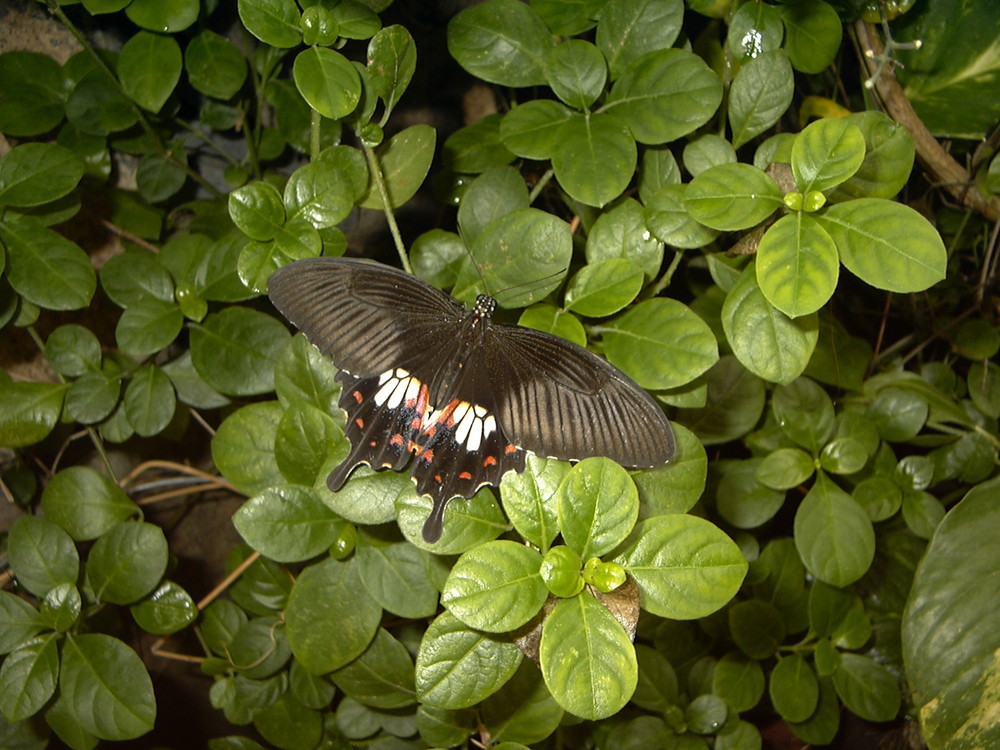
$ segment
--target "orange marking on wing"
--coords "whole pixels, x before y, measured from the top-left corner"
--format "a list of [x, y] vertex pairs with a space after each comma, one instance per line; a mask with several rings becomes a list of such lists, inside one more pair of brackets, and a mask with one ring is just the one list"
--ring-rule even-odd
[[360, 391], [355, 390], [352, 394], [353, 398], [355, 399], [356, 403], [360, 404], [363, 400], [363, 397]]
[[434, 478], [435, 481], [440, 484], [442, 481], [442, 477], [439, 475], [435, 475]]
[[419, 416], [410, 421], [410, 429], [417, 430], [420, 428], [422, 420]]
[[434, 454], [433, 449], [425, 449], [418, 454], [418, 458], [426, 461], [429, 463], [433, 462]]
[[467, 472], [462, 472], [459, 474], [459, 478], [462, 479], [467, 480], [471, 480], [472, 478], [472, 474], [466, 471]]
[[399, 433], [395, 433], [391, 438], [389, 442], [395, 446], [401, 446], [403, 443], [403, 436]]
[[516, 446], [512, 444], [508, 444], [505, 449], [505, 453], [509, 455], [509, 454], [516, 453], [518, 450], [517, 446]]
[[495, 466], [497, 463], [497, 459], [492, 456], [487, 456], [483, 461], [483, 467]]
[[360, 418], [355, 418], [355, 423], [359, 429], [364, 429], [364, 420]]

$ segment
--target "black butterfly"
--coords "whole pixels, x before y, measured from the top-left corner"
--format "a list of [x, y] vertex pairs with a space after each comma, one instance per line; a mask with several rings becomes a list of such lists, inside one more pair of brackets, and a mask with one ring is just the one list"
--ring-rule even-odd
[[649, 468], [668, 462], [676, 450], [671, 426], [655, 401], [626, 375], [594, 353], [548, 333], [491, 321], [495, 300], [483, 294], [472, 311], [435, 287], [398, 269], [364, 260], [340, 258], [316, 258], [293, 262], [274, 273], [268, 281], [269, 296], [276, 307], [324, 353], [332, 357], [344, 387], [339, 405], [349, 414], [345, 433], [353, 446], [349, 455], [328, 477], [328, 487], [336, 492], [357, 465], [403, 470], [412, 458], [411, 476], [419, 493], [433, 499], [433, 509], [423, 528], [423, 538], [431, 544], [440, 538], [446, 504], [454, 497], [470, 497], [484, 485], [498, 485], [506, 471], [524, 471], [526, 451], [567, 461], [603, 455], [627, 466]]

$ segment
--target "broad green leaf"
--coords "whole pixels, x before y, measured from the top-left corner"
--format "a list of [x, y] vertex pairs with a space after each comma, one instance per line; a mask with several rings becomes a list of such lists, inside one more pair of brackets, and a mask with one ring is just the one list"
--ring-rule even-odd
[[771, 51], [753, 57], [739, 69], [731, 85], [728, 104], [728, 117], [732, 131], [733, 147], [738, 148], [769, 129], [784, 115], [791, 103], [794, 90], [793, 72], [785, 54], [780, 51]]
[[37, 713], [54, 693], [59, 671], [59, 658], [56, 638], [52, 635], [42, 640], [33, 642], [8, 654], [0, 668], [0, 710], [8, 722], [19, 722]]
[[127, 251], [109, 259], [100, 270], [101, 285], [107, 295], [117, 305], [126, 308], [151, 298], [164, 302], [174, 302], [174, 284], [169, 272], [159, 258], [145, 251]]
[[[179, 45], [173, 37], [147, 31], [141, 31], [124, 43], [118, 59], [117, 72], [123, 88], [130, 97], [143, 108], [154, 113], [159, 112], [171, 95], [179, 80], [183, 65], [182, 55]], [[197, 4], [194, 11], [197, 15]], [[156, 31], [164, 31], [162, 27]]]
[[153, 591], [159, 583], [166, 569], [168, 558], [167, 542], [161, 529], [149, 523], [132, 521], [120, 523], [97, 539], [88, 557], [87, 574], [97, 600], [118, 604], [131, 604]]
[[633, 199], [629, 198], [618, 203], [612, 208], [599, 216], [588, 233], [585, 252], [588, 263], [593, 264], [610, 258], [623, 258], [631, 261], [641, 268], [647, 280], [655, 278], [659, 274], [664, 252], [662, 242], [651, 236], [646, 224], [642, 206]]
[[72, 151], [60, 145], [41, 143], [26, 143], [15, 147], [0, 159], [0, 205], [25, 208], [37, 206], [54, 201], [70, 193], [78, 184], [84, 173], [84, 161]]
[[188, 350], [172, 361], [165, 364], [161, 369], [166, 373], [174, 387], [178, 400], [185, 404], [201, 409], [214, 409], [229, 405], [229, 400], [210, 387], [198, 374], [191, 363], [190, 354]]
[[989, 540], [1000, 511], [997, 501], [1000, 483], [993, 479], [972, 489], [961, 502], [954, 506], [936, 530], [916, 572], [902, 618], [902, 647], [907, 683], [914, 694], [924, 732], [933, 747], [988, 747], [1000, 738], [1000, 728], [988, 718], [993, 701], [984, 689], [997, 672], [992, 655], [998, 647], [998, 634], [991, 624], [990, 605], [997, 593], [997, 547]]
[[23, 599], [6, 591], [0, 591], [0, 654], [6, 654], [33, 638], [45, 626], [37, 610], [29, 603]]
[[[712, 693], [722, 698], [736, 710], [742, 712], [750, 710], [757, 705], [763, 695], [765, 687], [764, 674], [759, 662], [748, 659], [737, 652], [733, 651], [719, 659], [714, 670], [713, 676]], [[640, 657], [640, 668], [642, 667], [641, 652], [637, 647]]]
[[[846, 708], [856, 715], [866, 720], [876, 722], [890, 721], [896, 718], [900, 708], [901, 700], [896, 677], [884, 666], [863, 655], [852, 653], [842, 653], [838, 668], [833, 674], [833, 683]], [[948, 747], [956, 747], [955, 743], [948, 743]]]
[[283, 475], [291, 482], [309, 487], [325, 477], [329, 457], [332, 451], [344, 441], [343, 429], [329, 414], [310, 404], [296, 401], [291, 404], [282, 417], [275, 439], [275, 459]]
[[[403, 205], [416, 193], [427, 174], [433, 158], [436, 138], [436, 131], [429, 126], [420, 124], [412, 126], [398, 133], [376, 150], [377, 161], [381, 170], [391, 208], [397, 208]], [[356, 205], [365, 208], [381, 209], [384, 203], [373, 182], [369, 181], [368, 191]]]
[[822, 226], [811, 217], [801, 212], [795, 212], [781, 218], [766, 230], [758, 245], [756, 265], [757, 281], [761, 291], [772, 305], [789, 317], [797, 318], [817, 311], [828, 301], [837, 285], [840, 264], [836, 245]]
[[280, 562], [296, 562], [309, 559], [323, 553], [334, 543], [340, 531], [339, 518], [323, 503], [314, 490], [292, 485], [282, 485], [265, 490], [246, 501], [233, 516], [233, 525], [250, 546], [273, 560]]
[[316, 229], [323, 229], [336, 225], [345, 219], [353, 208], [355, 196], [350, 180], [341, 169], [331, 168], [331, 161], [316, 161], [302, 166], [293, 173], [286, 184], [284, 192], [284, 205], [289, 220], [304, 218]]
[[684, 11], [683, 3], [678, 0], [666, 0], [658, 2], [647, 2], [643, 0], [614, 0], [605, 5], [601, 11], [596, 36], [596, 43], [607, 60], [612, 80], [616, 79], [636, 60], [649, 52], [671, 48], [681, 30]]
[[622, 709], [632, 696], [637, 684], [638, 667], [634, 648], [628, 635], [616, 618], [589, 593], [585, 592], [573, 598], [560, 600], [543, 623], [539, 655], [539, 664], [547, 685], [556, 701], [569, 712], [585, 719], [596, 720], [608, 717]]
[[500, 492], [505, 512], [519, 534], [544, 552], [559, 533], [556, 503], [557, 491], [569, 468], [569, 463], [538, 457], [530, 453], [526, 459], [526, 468], [522, 473], [508, 472], [501, 481]]
[[265, 44], [280, 48], [291, 48], [301, 43], [302, 37], [299, 23], [300, 13], [294, 0], [238, 0], [238, 9], [241, 22], [247, 30]]
[[166, 2], [159, 0], [134, 0], [126, 7], [126, 14], [131, 21], [140, 27], [154, 32], [166, 34], [180, 32], [192, 25], [197, 19], [201, 7], [198, 0], [173, 0]]
[[839, 202], [861, 197], [891, 199], [902, 189], [911, 174], [915, 152], [912, 136], [906, 127], [895, 122], [880, 112], [870, 110], [849, 115], [846, 119], [860, 129], [865, 141], [865, 153], [863, 163], [850, 178], [836, 187], [829, 195], [832, 201]]
[[331, 674], [330, 678], [345, 694], [366, 705], [384, 709], [396, 709], [415, 704], [414, 665], [406, 647], [392, 636], [385, 628], [379, 628], [375, 638], [365, 651], [354, 661]]
[[296, 86], [308, 104], [323, 116], [335, 120], [345, 117], [355, 110], [361, 98], [362, 89], [358, 71], [343, 55], [329, 48], [311, 47], [297, 54], [293, 67], [293, 74]]
[[545, 99], [536, 99], [517, 105], [504, 115], [499, 125], [499, 134], [504, 146], [517, 156], [533, 159], [548, 159], [555, 153], [559, 144], [559, 127], [574, 114], [560, 103]]
[[587, 337], [585, 329], [579, 319], [572, 314], [545, 303], [539, 303], [523, 311], [517, 324], [521, 326], [550, 333], [573, 342], [583, 347], [587, 346]]
[[63, 646], [59, 683], [61, 701], [65, 703], [65, 709], [84, 731], [102, 739], [121, 740], [139, 737], [152, 729], [156, 714], [156, 706], [150, 676], [137, 654], [121, 641], [104, 634], [69, 635]]
[[742, 163], [731, 163], [710, 168], [693, 179], [684, 194], [684, 205], [695, 220], [714, 229], [725, 231], [747, 229], [765, 220], [782, 205], [780, 189], [770, 176], [753, 166]]
[[727, 47], [739, 63], [745, 64], [762, 55], [779, 49], [784, 36], [784, 27], [780, 16], [773, 6], [763, 4], [741, 5], [730, 18], [727, 36]]
[[183, 323], [183, 315], [176, 303], [153, 298], [148, 298], [128, 307], [119, 319], [115, 332], [116, 341], [123, 352], [135, 357], [140, 358], [154, 354], [170, 345], [180, 333]]
[[252, 239], [263, 241], [273, 239], [285, 222], [286, 216], [281, 194], [272, 184], [261, 181], [256, 181], [230, 192], [228, 200], [230, 217], [239, 229]]
[[752, 264], [744, 272], [728, 294], [722, 310], [722, 320], [727, 339], [735, 355], [749, 371], [767, 381], [786, 384], [794, 380], [804, 371], [815, 347], [818, 335], [818, 320], [814, 313], [793, 320], [770, 304], [758, 286]]
[[380, 538], [373, 533], [362, 533], [358, 535], [356, 552], [360, 567], [360, 574], [365, 587], [384, 609], [405, 618], [414, 619], [430, 617], [437, 611], [438, 593], [429, 574], [435, 559], [430, 553], [404, 541]]
[[218, 469], [243, 495], [252, 496], [272, 486], [282, 483], [283, 479], [274, 456], [275, 434], [284, 410], [278, 402], [272, 401], [246, 405], [231, 414], [222, 422], [212, 440], [211, 447], [213, 461]]
[[471, 627], [489, 632], [504, 632], [520, 627], [537, 614], [545, 600], [547, 592], [539, 574], [541, 557], [536, 551], [510, 541], [494, 541], [467, 552], [455, 563], [442, 592], [441, 602], [452, 614]]
[[88, 135], [103, 136], [128, 129], [136, 123], [138, 118], [137, 110], [115, 82], [111, 81], [104, 71], [96, 68], [89, 71], [78, 80], [69, 94], [66, 103], [66, 117], [81, 132]]
[[639, 197], [643, 204], [647, 204], [653, 194], [665, 185], [678, 185], [681, 181], [680, 168], [672, 151], [667, 146], [644, 149], [640, 165], [639, 182]]
[[368, 39], [372, 37], [380, 30], [381, 22], [370, 2], [347, 0], [332, 5], [330, 11], [332, 18], [336, 22], [340, 36], [349, 39]]
[[673, 428], [677, 449], [675, 455], [668, 464], [653, 469], [630, 472], [639, 491], [640, 509], [639, 516], [640, 520], [668, 513], [685, 513], [695, 506], [705, 490], [708, 462], [705, 448], [694, 434], [686, 427], [675, 422]]
[[771, 603], [756, 598], [741, 601], [733, 605], [728, 611], [727, 623], [733, 640], [741, 651], [750, 658], [756, 660], [765, 660], [775, 655], [786, 634], [786, 626], [779, 610]]
[[639, 587], [642, 607], [650, 613], [673, 619], [693, 619], [706, 616], [718, 610], [736, 594], [747, 571], [747, 563], [736, 544], [719, 529], [708, 521], [692, 516], [678, 514], [654, 517], [640, 523], [616, 560], [621, 563]]
[[278, 747], [308, 748], [317, 747], [323, 735], [323, 714], [318, 711], [309, 709], [303, 705], [292, 694], [286, 693], [272, 703], [253, 713], [253, 725], [267, 741]]
[[477, 177], [468, 185], [459, 204], [458, 223], [462, 238], [466, 243], [471, 245], [493, 220], [501, 218], [515, 211], [529, 207], [528, 191], [523, 178], [517, 170], [508, 166], [490, 168]]
[[755, 470], [754, 477], [767, 486], [776, 489], [785, 490], [799, 485], [811, 476], [815, 468], [813, 457], [798, 448], [780, 448], [765, 456]]
[[581, 39], [568, 39], [549, 49], [545, 62], [547, 82], [558, 98], [571, 107], [578, 109], [585, 109], [591, 106], [603, 91], [607, 76], [607, 67], [604, 58], [598, 48], [589, 42]]
[[218, 313], [210, 314], [201, 325], [193, 326], [190, 337], [192, 361], [199, 374], [208, 384], [220, 392], [229, 395], [252, 395], [265, 393], [273, 389], [273, 372], [277, 357], [288, 341], [290, 335], [284, 325], [269, 315], [241, 307], [229, 307]]
[[169, 156], [153, 153], [145, 155], [140, 161], [136, 174], [137, 187], [141, 196], [149, 203], [162, 202], [173, 196], [181, 190], [187, 179], [188, 175], [184, 168], [187, 162], [186, 152], [181, 148], [173, 147]]
[[368, 64], [369, 82], [375, 92], [385, 103], [386, 112], [383, 119], [387, 118], [408, 86], [415, 71], [417, 58], [416, 47], [412, 37], [405, 27], [397, 24], [382, 29], [372, 37], [368, 47]]
[[941, 237], [929, 222], [911, 207], [883, 199], [858, 199], [833, 205], [816, 218], [836, 243], [843, 263], [853, 274], [876, 288], [899, 292], [923, 291], [945, 277], [947, 254]]
[[6, 277], [12, 288], [26, 299], [40, 307], [52, 310], [75, 310], [88, 306], [96, 288], [96, 274], [89, 258], [78, 245], [28, 216], [20, 216], [0, 223], [0, 241], [6, 246], [8, 257]]
[[247, 75], [247, 65], [242, 53], [234, 44], [224, 37], [206, 28], [198, 32], [187, 45], [184, 52], [184, 64], [188, 79], [192, 86], [202, 94], [220, 99], [228, 99], [236, 94], [243, 85]]
[[131, 613], [137, 624], [146, 632], [162, 635], [178, 632], [195, 621], [199, 615], [199, 611], [193, 599], [182, 587], [171, 581], [163, 581], [156, 589], [130, 607]]
[[51, 433], [62, 411], [64, 395], [67, 389], [65, 385], [51, 383], [17, 382], [0, 382], [0, 445], [10, 449], [32, 445], [39, 442]]
[[524, 655], [513, 643], [470, 628], [446, 610], [434, 620], [424, 633], [416, 659], [416, 689], [420, 702], [441, 708], [458, 709], [474, 705], [491, 695], [512, 677]]
[[635, 170], [637, 155], [636, 144], [621, 119], [600, 113], [589, 115], [574, 115], [563, 123], [558, 130], [556, 150], [552, 155], [553, 168], [560, 185], [573, 198], [587, 205], [600, 207], [619, 197], [627, 186]]
[[776, 711], [787, 721], [805, 721], [815, 711], [819, 700], [819, 683], [815, 673], [806, 660], [800, 654], [791, 654], [779, 659], [770, 675], [769, 682], [769, 696]]
[[523, 661], [512, 678], [478, 708], [479, 715], [483, 724], [496, 740], [495, 748], [509, 747], [509, 743], [518, 743], [510, 750], [520, 750], [520, 746], [541, 742], [555, 731], [564, 715], [564, 711], [553, 698], [536, 666]]
[[47, 519], [34, 516], [21, 516], [11, 525], [7, 542], [7, 548], [11, 567], [20, 584], [38, 597], [43, 597], [53, 588], [64, 583], [76, 584], [79, 573], [79, 556], [72, 538], [60, 527]]
[[0, 131], [9, 136], [21, 137], [40, 135], [57, 126], [65, 117], [64, 102], [66, 94], [63, 70], [57, 61], [48, 55], [24, 50], [11, 50], [0, 55], [0, 90], [4, 91], [4, 99], [0, 104]]
[[688, 193], [688, 186], [680, 184], [663, 184], [646, 200], [645, 219], [649, 229], [658, 240], [680, 249], [692, 249], [706, 246], [718, 236], [719, 232], [696, 221], [685, 207], [684, 199]]
[[585, 459], [574, 466], [560, 484], [556, 497], [559, 526], [566, 544], [584, 559], [601, 556], [619, 545], [633, 529], [638, 515], [639, 502], [637, 489], [625, 470], [607, 458], [593, 457]]
[[631, 63], [614, 85], [602, 111], [614, 113], [626, 124], [637, 142], [649, 145], [656, 145], [676, 140], [695, 131], [710, 119], [720, 104], [722, 97], [722, 85], [717, 75], [697, 56], [685, 50], [675, 49], [660, 49], [644, 55]]
[[862, 164], [865, 154], [865, 140], [859, 128], [846, 119], [824, 118], [811, 123], [796, 137], [791, 150], [791, 165], [798, 191], [805, 193], [809, 191], [824, 191], [842, 183], [855, 174]]
[[809, 572], [820, 580], [835, 586], [845, 586], [857, 580], [868, 571], [875, 554], [875, 536], [871, 521], [864, 509], [830, 480], [820, 476], [796, 511], [794, 523], [795, 544]]
[[358, 575], [356, 562], [346, 563], [328, 559], [304, 569], [294, 583], [285, 612], [287, 638], [296, 659], [311, 674], [323, 674], [346, 665], [362, 653], [377, 633], [382, 610], [365, 589]]
[[483, 3], [466, 8], [453, 17], [448, 25], [447, 42], [449, 53], [464, 69], [479, 79], [504, 86], [521, 87], [545, 84], [545, 56], [552, 43], [552, 37], [541, 18], [527, 5], [517, 0], [488, 0]]
[[755, 458], [727, 463], [722, 467], [722, 475], [716, 490], [716, 506], [720, 515], [736, 528], [751, 529], [762, 526], [773, 518], [785, 503], [785, 493], [771, 488], [757, 477], [764, 463], [762, 459]]
[[685, 145], [683, 153], [683, 164], [693, 177], [714, 166], [737, 162], [736, 152], [732, 144], [723, 137], [710, 133], [706, 133], [691, 140]]
[[641, 268], [630, 260], [622, 258], [610, 258], [585, 266], [570, 279], [565, 292], [565, 305], [567, 310], [588, 317], [603, 317], [619, 311], [635, 299], [642, 287], [644, 276]]
[[57, 372], [67, 377], [79, 377], [100, 368], [102, 359], [101, 346], [97, 338], [89, 329], [77, 324], [64, 324], [50, 333], [45, 343], [44, 353], [47, 361]]
[[787, 437], [814, 455], [818, 454], [823, 446], [831, 437], [835, 428], [833, 403], [827, 393], [814, 382], [804, 377], [787, 384], [783, 384], [774, 390], [771, 406], [775, 420]]
[[795, 68], [804, 73], [819, 73], [832, 63], [841, 44], [842, 34], [842, 23], [835, 9], [822, 0], [806, 0], [806, 1], [785, 6], [776, 6], [785, 26], [785, 39], [784, 48]]
[[275, 386], [276, 394], [281, 402], [287, 406], [297, 400], [302, 400], [329, 414], [336, 414], [342, 386], [335, 379], [338, 372], [330, 360], [322, 355], [306, 338], [303, 334], [298, 334], [291, 339], [286, 347], [279, 355], [275, 370]]
[[718, 357], [717, 345], [710, 329], [696, 314], [680, 302], [662, 298], [643, 301], [601, 329], [607, 358], [636, 380], [639, 385], [651, 389], [664, 389], [684, 385], [703, 373], [714, 364]]
[[41, 506], [46, 518], [62, 527], [75, 541], [87, 541], [101, 536], [123, 521], [138, 514], [138, 506], [110, 479], [88, 467], [74, 466], [58, 472], [51, 478], [42, 493]]
[[149, 437], [157, 434], [164, 430], [173, 418], [176, 406], [176, 395], [170, 380], [162, 369], [154, 365], [147, 365], [136, 372], [126, 388], [123, 399], [125, 414], [137, 434], [144, 437]]

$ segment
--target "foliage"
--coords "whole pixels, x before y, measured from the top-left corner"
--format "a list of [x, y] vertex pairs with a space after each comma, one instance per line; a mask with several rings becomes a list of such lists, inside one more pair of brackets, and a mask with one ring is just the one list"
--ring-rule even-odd
[[[226, 9], [210, 2], [48, 1], [49, 9], [85, 46], [62, 65], [37, 52], [0, 54], [0, 130], [13, 145], [0, 161], [0, 326], [32, 336], [53, 377], [29, 382], [0, 373], [0, 445], [13, 450], [2, 474], [4, 492], [24, 511], [5, 535], [13, 586], [0, 593], [0, 745], [44, 748], [51, 733], [75, 749], [151, 731], [158, 711], [149, 673], [126, 634], [196, 632], [211, 705], [274, 747], [632, 747], [760, 748], [759, 724], [776, 714], [805, 743], [832, 742], [846, 710], [872, 723], [918, 715], [933, 747], [985, 746], [998, 741], [988, 718], [998, 674], [991, 621], [1000, 377], [994, 359], [1000, 343], [985, 290], [996, 261], [984, 218], [936, 203], [909, 206], [915, 149], [910, 131], [868, 105], [849, 73], [843, 29], [863, 9], [816, 0], [789, 3], [491, 0], [465, 8], [447, 22], [447, 54], [470, 75], [503, 91], [505, 107], [441, 139], [429, 124], [400, 128], [393, 116], [426, 55], [384, 0], [239, 0], [237, 34], [225, 37]], [[668, 466], [631, 472], [601, 457], [570, 464], [529, 455], [526, 470], [449, 507], [441, 541], [429, 546], [419, 533], [431, 505], [402, 474], [358, 469], [341, 492], [330, 493], [324, 479], [347, 453], [334, 366], [283, 322], [264, 297], [269, 274], [294, 259], [346, 253], [358, 209], [380, 211], [403, 265], [467, 303], [488, 289], [498, 294], [503, 317], [595, 348], [657, 397], [674, 421], [679, 454]], [[106, 447], [124, 443], [142, 454], [209, 428], [212, 474], [176, 467], [195, 493], [222, 486], [247, 498], [232, 520], [247, 545], [231, 550], [226, 596], [197, 603], [172, 577], [170, 542], [136, 502], [145, 465], [119, 482]], [[404, 238], [395, 217], [424, 184], [439, 151], [441, 198], [459, 205], [452, 224]], [[124, 248], [99, 267], [72, 238], [75, 221], [90, 214], [114, 226]], [[78, 33], [73, 19], [106, 17], [133, 30], [117, 52], [95, 49]], [[89, 440], [102, 471], [61, 457], [78, 432]], [[118, 186], [116, 164], [135, 162], [135, 190]], [[235, 732], [211, 747], [262, 747]], [[227, 164], [220, 177], [206, 168], [209, 153]], [[997, 193], [994, 165], [979, 185]]]

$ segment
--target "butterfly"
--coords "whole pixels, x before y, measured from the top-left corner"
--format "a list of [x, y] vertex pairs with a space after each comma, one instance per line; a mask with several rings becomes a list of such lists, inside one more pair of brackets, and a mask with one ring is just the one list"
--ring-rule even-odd
[[269, 296], [276, 308], [325, 355], [331, 357], [343, 387], [339, 405], [348, 413], [345, 433], [351, 444], [350, 454], [330, 473], [327, 484], [332, 491], [339, 491], [354, 468], [363, 463], [376, 470], [409, 468], [418, 493], [432, 499], [432, 510], [421, 532], [426, 543], [434, 543], [441, 537], [445, 507], [452, 498], [471, 498], [482, 486], [497, 486], [505, 473], [524, 471], [526, 452], [567, 461], [603, 455], [629, 467], [650, 468], [669, 462], [676, 446], [671, 426], [658, 404], [624, 373], [591, 351], [549, 333], [492, 321], [496, 300], [480, 294], [472, 311], [439, 289], [399, 269], [366, 260], [324, 257], [296, 261], [277, 270], [268, 281]]

